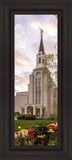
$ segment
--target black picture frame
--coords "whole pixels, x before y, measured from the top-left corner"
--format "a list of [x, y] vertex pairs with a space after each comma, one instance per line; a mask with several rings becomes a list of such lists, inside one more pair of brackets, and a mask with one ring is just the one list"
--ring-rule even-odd
[[[4, 1], [0, 1], [0, 23], [1, 21], [0, 28], [0, 52], [1, 56], [0, 61], [1, 85], [0, 89], [1, 93], [1, 97], [0, 116], [1, 127], [0, 132], [0, 155], [1, 159], [5, 160], [24, 159], [39, 159], [44, 160], [50, 159], [67, 160], [72, 159], [72, 127], [72, 123], [71, 125], [72, 119], [72, 106], [71, 108], [72, 102], [72, 97], [71, 99], [72, 91], [72, 84], [71, 80], [72, 76], [71, 74], [72, 68], [72, 64], [71, 60], [72, 56], [72, 25], [72, 17], [71, 19], [72, 11], [72, 4], [70, 0], [39, 0], [38, 1], [28, 0], [2, 0]], [[34, 12], [38, 13], [57, 12], [60, 18], [59, 25], [60, 26], [59, 33], [59, 52], [61, 53], [59, 56], [59, 66], [58, 64], [59, 72], [59, 95], [58, 97], [59, 107], [58, 112], [59, 129], [58, 128], [59, 136], [59, 146], [57, 147], [52, 147], [52, 146], [48, 148], [44, 147], [39, 147], [35, 148], [31, 146], [27, 148], [21, 148], [23, 147], [18, 148], [13, 146], [14, 138], [13, 136], [14, 132], [14, 122], [13, 118], [14, 114], [14, 22], [13, 15], [18, 12], [19, 13], [24, 13], [24, 12], [29, 14], [30, 12], [34, 13]]]

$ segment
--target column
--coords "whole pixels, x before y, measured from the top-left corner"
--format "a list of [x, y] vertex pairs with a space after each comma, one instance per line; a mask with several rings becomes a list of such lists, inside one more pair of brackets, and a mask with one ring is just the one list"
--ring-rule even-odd
[[34, 105], [33, 110], [33, 115], [36, 115], [36, 110]]
[[40, 117], [42, 117], [42, 106], [40, 109]]
[[27, 107], [25, 107], [25, 114], [27, 114]]

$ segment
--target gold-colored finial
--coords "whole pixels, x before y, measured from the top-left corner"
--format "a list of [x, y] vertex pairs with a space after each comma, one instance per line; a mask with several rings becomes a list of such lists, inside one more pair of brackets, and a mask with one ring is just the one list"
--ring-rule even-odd
[[40, 28], [41, 34], [42, 37], [43, 32], [42, 28], [41, 30]]

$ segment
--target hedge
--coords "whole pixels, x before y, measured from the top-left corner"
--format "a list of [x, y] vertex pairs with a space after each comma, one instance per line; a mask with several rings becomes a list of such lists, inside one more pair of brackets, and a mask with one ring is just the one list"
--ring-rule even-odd
[[35, 120], [36, 118], [36, 116], [35, 115], [31, 115], [19, 114], [21, 115], [17, 115], [17, 120]]
[[19, 112], [15, 112], [14, 115], [17, 116], [21, 114]]

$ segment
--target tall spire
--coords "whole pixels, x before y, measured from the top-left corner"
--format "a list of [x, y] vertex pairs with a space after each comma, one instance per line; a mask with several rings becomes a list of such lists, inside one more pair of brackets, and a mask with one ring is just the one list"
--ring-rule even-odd
[[44, 50], [43, 41], [43, 31], [44, 30], [40, 29], [41, 35], [40, 45], [39, 48], [39, 53], [41, 50], [43, 55], [44, 54]]
[[44, 30], [40, 29], [40, 33], [41, 37], [39, 49], [38, 54], [36, 56], [36, 68], [38, 68], [43, 67], [43, 63], [42, 63], [44, 58], [46, 55], [45, 51], [44, 53], [43, 39], [43, 31]]

